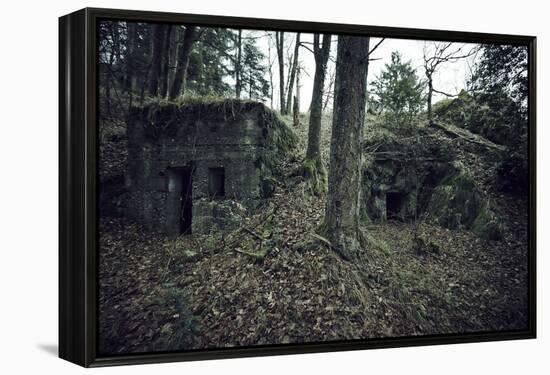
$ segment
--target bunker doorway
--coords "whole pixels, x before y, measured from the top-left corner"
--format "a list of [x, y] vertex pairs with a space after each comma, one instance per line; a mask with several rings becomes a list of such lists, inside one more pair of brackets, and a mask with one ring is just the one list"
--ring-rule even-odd
[[187, 168], [182, 171], [181, 177], [182, 179], [182, 193], [181, 197], [180, 218], [180, 234], [191, 234], [192, 222], [192, 172], [191, 168]]
[[178, 168], [170, 168], [168, 171], [168, 192], [166, 225], [167, 233], [178, 234], [191, 234], [192, 228], [192, 179], [193, 171], [191, 167], [182, 167]]
[[387, 219], [399, 220], [403, 220], [402, 212], [402, 208], [405, 198], [404, 194], [397, 192], [386, 192], [386, 209]]

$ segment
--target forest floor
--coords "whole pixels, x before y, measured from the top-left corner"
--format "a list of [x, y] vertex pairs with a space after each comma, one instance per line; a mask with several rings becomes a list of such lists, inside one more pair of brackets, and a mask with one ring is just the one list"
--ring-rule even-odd
[[[411, 223], [391, 222], [381, 225], [365, 225], [369, 244], [363, 263], [346, 262], [321, 243], [309, 245], [324, 213], [325, 197], [308, 197], [305, 183], [293, 174], [300, 166], [301, 154], [289, 156], [279, 167], [281, 175], [273, 198], [244, 224], [257, 236], [239, 230], [224, 237], [190, 235], [177, 238], [147, 231], [140, 226], [120, 218], [103, 218], [100, 224], [100, 296], [99, 347], [104, 354], [113, 354], [307, 342], [525, 329], [528, 321], [527, 250], [527, 204], [497, 192], [488, 185], [487, 189], [496, 206], [505, 228], [503, 240], [488, 242], [465, 230], [450, 230], [422, 222], [417, 230], [437, 246], [438, 251], [418, 253], [412, 246], [415, 227]], [[330, 129], [325, 122], [323, 133], [323, 155], [328, 160]], [[303, 143], [307, 138], [307, 120], [297, 130]], [[479, 168], [481, 174], [489, 168]]]

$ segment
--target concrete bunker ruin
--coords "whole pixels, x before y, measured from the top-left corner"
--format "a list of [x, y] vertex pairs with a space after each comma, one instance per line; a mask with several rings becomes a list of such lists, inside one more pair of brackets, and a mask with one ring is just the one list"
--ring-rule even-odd
[[405, 160], [397, 160], [377, 159], [372, 161], [368, 168], [365, 171], [363, 191], [365, 213], [370, 220], [384, 223], [389, 220], [406, 221], [413, 220], [420, 209], [420, 202], [417, 202], [417, 197], [421, 188], [417, 183], [416, 175], [412, 173]]
[[294, 145], [296, 136], [277, 115], [261, 103], [233, 100], [225, 100], [210, 103], [158, 104], [132, 108], [127, 129], [128, 145], [128, 164], [125, 185], [128, 192], [124, 209], [128, 216], [151, 229], [174, 235], [195, 233], [204, 234], [237, 228], [248, 211], [253, 209], [274, 190], [273, 168], [277, 159]]
[[386, 134], [368, 141], [365, 145], [366, 161], [364, 165], [362, 190], [363, 204], [363, 218], [368, 221], [384, 223], [389, 220], [411, 222], [417, 219], [425, 219], [448, 229], [468, 229], [487, 239], [497, 239], [501, 237], [502, 228], [492, 208], [466, 165], [458, 158], [458, 149], [452, 145], [452, 141], [439, 136], [429, 129], [420, 129], [422, 142], [410, 143], [410, 137], [393, 134]]

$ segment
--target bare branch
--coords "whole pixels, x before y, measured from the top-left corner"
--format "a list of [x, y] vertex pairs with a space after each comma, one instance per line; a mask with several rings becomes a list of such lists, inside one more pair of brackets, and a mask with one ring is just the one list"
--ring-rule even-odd
[[[300, 42], [300, 46], [306, 49], [312, 53], [315, 53], [310, 47], [306, 46], [304, 42]], [[309, 44], [311, 44], [310, 42]]]
[[458, 97], [459, 94], [450, 94], [437, 90], [434, 88], [432, 88], [432, 91], [436, 93], [438, 93], [444, 95], [448, 97]]
[[[382, 38], [368, 53], [368, 56], [370, 56], [382, 43], [386, 38]], [[374, 59], [369, 59], [369, 61], [371, 61]]]

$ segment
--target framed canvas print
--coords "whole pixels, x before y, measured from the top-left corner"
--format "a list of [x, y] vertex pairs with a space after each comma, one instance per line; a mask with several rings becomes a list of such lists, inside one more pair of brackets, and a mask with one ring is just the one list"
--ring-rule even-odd
[[104, 9], [84, 9], [60, 18], [60, 333], [60, 357], [83, 366], [95, 366], [530, 338], [535, 338], [535, 37], [504, 35]]

